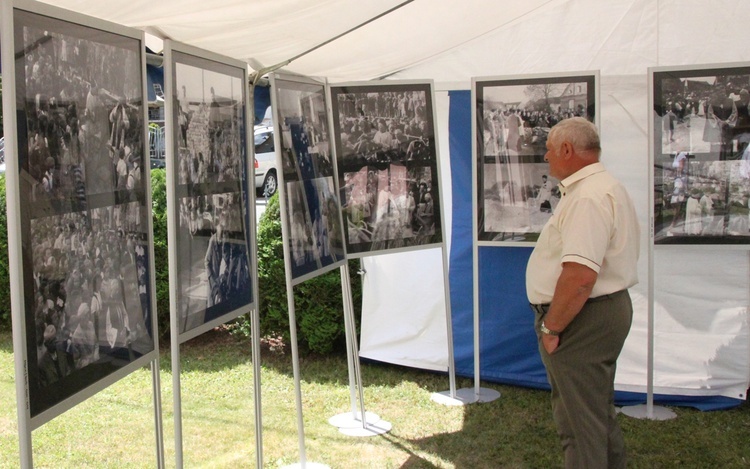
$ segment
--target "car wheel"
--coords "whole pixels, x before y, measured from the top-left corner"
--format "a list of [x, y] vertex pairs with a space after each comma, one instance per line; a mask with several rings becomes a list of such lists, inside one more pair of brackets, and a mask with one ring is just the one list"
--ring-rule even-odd
[[269, 198], [275, 194], [278, 188], [278, 182], [277, 177], [275, 171], [271, 170], [266, 175], [263, 184], [262, 188], [262, 192], [263, 196]]

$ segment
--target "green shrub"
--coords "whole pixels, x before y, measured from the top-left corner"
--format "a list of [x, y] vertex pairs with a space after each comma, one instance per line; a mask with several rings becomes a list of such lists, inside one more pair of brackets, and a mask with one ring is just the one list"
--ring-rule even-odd
[[8, 250], [7, 227], [6, 194], [6, 183], [5, 172], [0, 175], [0, 329], [10, 330], [11, 326], [11, 309], [10, 288], [9, 267]]
[[[308, 280], [298, 285], [294, 289], [298, 344], [302, 352], [325, 354], [344, 349], [345, 339], [340, 271], [336, 269], [325, 274]], [[266, 209], [259, 222], [257, 239], [260, 337], [282, 337], [285, 343], [289, 343], [290, 334], [279, 200], [278, 193], [269, 200]], [[359, 261], [350, 261], [350, 271], [355, 318], [360, 317], [361, 291], [361, 283], [358, 273]], [[237, 320], [238, 330], [245, 335], [250, 335], [250, 325], [247, 316]]]
[[152, 209], [153, 232], [154, 244], [157, 321], [160, 339], [167, 339], [169, 336], [170, 314], [169, 291], [169, 281], [167, 231], [166, 171], [162, 168], [151, 169]]

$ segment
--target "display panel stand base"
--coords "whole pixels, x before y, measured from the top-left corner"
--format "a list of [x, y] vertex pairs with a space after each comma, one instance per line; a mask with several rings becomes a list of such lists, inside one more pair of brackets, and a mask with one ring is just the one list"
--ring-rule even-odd
[[392, 424], [384, 420], [380, 420], [372, 424], [366, 423], [363, 427], [359, 421], [360, 427], [351, 427], [339, 428], [339, 432], [345, 435], [356, 437], [368, 437], [380, 435], [389, 432], [392, 428]]
[[649, 414], [647, 405], [641, 404], [642, 405], [624, 406], [619, 410], [624, 414], [632, 418], [656, 420], [660, 420], [660, 421], [673, 419], [677, 417], [676, 413], [664, 407], [654, 406], [652, 408], [651, 416]]
[[[356, 412], [356, 416], [353, 412], [345, 412], [329, 418], [328, 423], [338, 428], [353, 428], [362, 427], [363, 423], [361, 417], [361, 412]], [[381, 421], [380, 415], [367, 411], [365, 413], [365, 424], [367, 425], [374, 424]]]
[[488, 388], [479, 388], [478, 394], [474, 388], [462, 388], [456, 392], [462, 395], [473, 395], [475, 399], [474, 403], [475, 402], [482, 403], [486, 403], [491, 402], [501, 397], [501, 393], [496, 390]]
[[440, 404], [450, 406], [461, 406], [477, 402], [477, 397], [473, 389], [464, 388], [457, 391], [454, 397], [452, 397], [450, 391], [444, 391], [431, 394], [431, 400]]
[[283, 466], [283, 469], [330, 469], [330, 466], [324, 464], [311, 462], [305, 463], [297, 463], [287, 466]]

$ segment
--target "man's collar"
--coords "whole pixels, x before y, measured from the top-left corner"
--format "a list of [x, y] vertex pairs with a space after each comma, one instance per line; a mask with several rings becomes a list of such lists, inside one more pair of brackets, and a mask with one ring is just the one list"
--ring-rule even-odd
[[604, 165], [600, 162], [596, 162], [588, 165], [580, 169], [560, 182], [560, 186], [564, 188], [569, 187], [573, 184], [587, 177], [597, 173], [605, 171]]

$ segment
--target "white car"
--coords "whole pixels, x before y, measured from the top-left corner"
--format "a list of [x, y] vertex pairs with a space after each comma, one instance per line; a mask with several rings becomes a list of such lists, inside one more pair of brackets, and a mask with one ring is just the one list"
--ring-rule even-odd
[[0, 137], [0, 173], [5, 172], [5, 148], [4, 137]]
[[278, 174], [276, 166], [276, 156], [274, 146], [273, 127], [269, 126], [258, 125], [254, 127], [255, 167], [255, 180], [256, 192], [263, 197], [271, 197], [278, 190]]

